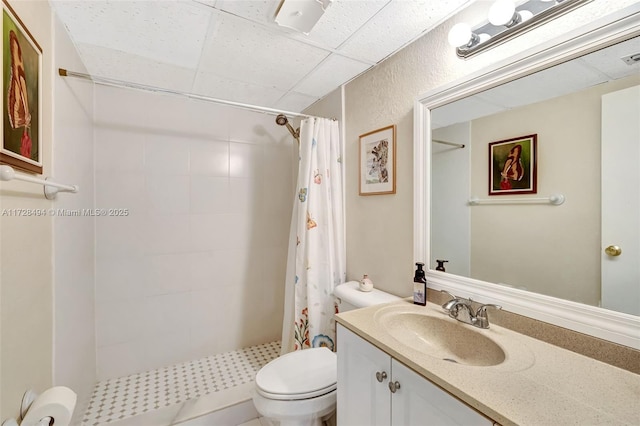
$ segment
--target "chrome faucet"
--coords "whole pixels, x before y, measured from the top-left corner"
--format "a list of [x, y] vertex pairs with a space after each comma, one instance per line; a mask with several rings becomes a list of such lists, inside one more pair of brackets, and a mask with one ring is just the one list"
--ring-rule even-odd
[[493, 304], [483, 304], [474, 312], [471, 298], [464, 298], [458, 297], [446, 291], [442, 290], [440, 290], [453, 298], [441, 306], [449, 316], [457, 320], [476, 327], [485, 329], [489, 328], [489, 320], [487, 312], [487, 308], [491, 307], [500, 310], [501, 306]]

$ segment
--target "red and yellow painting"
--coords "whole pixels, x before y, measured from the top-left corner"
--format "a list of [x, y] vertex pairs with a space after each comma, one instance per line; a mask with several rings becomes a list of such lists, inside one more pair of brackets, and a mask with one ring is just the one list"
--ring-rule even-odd
[[537, 140], [538, 135], [535, 134], [489, 143], [489, 195], [520, 194], [537, 193], [537, 166], [536, 162]]
[[40, 122], [41, 64], [42, 51], [40, 47], [7, 2], [3, 2], [2, 32], [3, 36], [3, 94], [2, 111], [3, 141], [0, 153], [0, 163], [8, 164], [20, 170], [39, 174], [42, 173]]

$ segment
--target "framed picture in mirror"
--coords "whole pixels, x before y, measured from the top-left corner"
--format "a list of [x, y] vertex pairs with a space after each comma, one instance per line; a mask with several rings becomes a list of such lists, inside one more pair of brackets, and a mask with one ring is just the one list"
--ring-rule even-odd
[[363, 134], [359, 138], [359, 195], [395, 194], [396, 190], [396, 126], [392, 125]]
[[536, 160], [537, 150], [537, 134], [533, 134], [489, 143], [489, 195], [528, 194], [535, 194], [537, 190], [537, 164]]

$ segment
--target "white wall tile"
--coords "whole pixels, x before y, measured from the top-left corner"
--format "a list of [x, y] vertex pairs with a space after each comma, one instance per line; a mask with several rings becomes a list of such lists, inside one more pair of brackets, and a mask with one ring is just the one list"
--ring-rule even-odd
[[192, 355], [192, 359], [199, 359], [214, 354], [223, 352], [222, 345], [216, 330], [205, 324], [199, 324], [190, 328], [190, 351]]
[[95, 163], [96, 171], [100, 172], [129, 171], [139, 171], [142, 167], [144, 163], [144, 143], [146, 135], [138, 131], [122, 129], [112, 125], [105, 125], [103, 126], [96, 126], [95, 133]]
[[243, 249], [219, 249], [207, 253], [210, 266], [215, 272], [215, 279], [208, 281], [206, 286], [204, 282], [196, 289], [205, 289], [230, 287], [234, 287], [242, 284], [249, 271], [256, 271], [256, 267], [250, 251]]
[[213, 140], [228, 141], [229, 137], [229, 119], [237, 112], [232, 108], [196, 99], [190, 99], [187, 105], [176, 118], [183, 126], [187, 126], [193, 133], [203, 136], [208, 140]]
[[258, 214], [260, 194], [262, 181], [251, 178], [230, 178], [230, 189], [229, 212], [234, 213], [238, 213], [249, 214], [253, 213]]
[[191, 292], [191, 296], [189, 318], [191, 328], [196, 328], [204, 326], [209, 328], [212, 335], [217, 334], [221, 328], [229, 326], [221, 316], [221, 312], [220, 305], [229, 303], [229, 301], [221, 298], [221, 290], [215, 289], [198, 290]]
[[147, 137], [145, 143], [145, 171], [152, 172], [171, 176], [188, 174], [189, 170], [189, 163], [188, 140], [177, 137], [173, 137], [165, 135], [154, 134]]
[[100, 347], [123, 343], [139, 339], [143, 332], [143, 323], [144, 317], [142, 307], [143, 299], [127, 299], [112, 302], [100, 303], [96, 305], [96, 313], [97, 325], [96, 329], [97, 337], [97, 346]]
[[145, 295], [149, 296], [162, 295], [172, 293], [183, 292], [190, 289], [192, 279], [191, 272], [192, 268], [191, 255], [185, 253], [173, 254], [152, 255], [145, 256], [143, 264], [145, 275]]
[[199, 252], [189, 254], [190, 267], [190, 289], [195, 290], [207, 289], [214, 288], [224, 282], [220, 274], [220, 264], [216, 262], [216, 252]]
[[189, 144], [190, 164], [190, 174], [225, 177], [229, 176], [229, 146], [228, 142], [217, 141], [213, 140], [196, 140]]
[[194, 359], [190, 351], [190, 334], [182, 330], [178, 332], [167, 333], [149, 337], [143, 340], [145, 347], [144, 356], [146, 364], [152, 369], [170, 365]]
[[190, 230], [188, 216], [181, 215], [163, 216], [151, 215], [147, 217], [143, 227], [144, 231], [144, 243], [143, 250], [145, 254], [183, 253], [188, 251], [191, 245], [190, 240]]
[[190, 213], [195, 214], [209, 214], [226, 213], [232, 211], [231, 204], [231, 193], [230, 183], [228, 178], [192, 175], [190, 183]]
[[108, 258], [134, 257], [143, 255], [144, 250], [146, 236], [145, 232], [145, 221], [141, 218], [133, 216], [126, 217], [96, 217], [96, 253], [97, 259]]
[[264, 146], [240, 143], [230, 143], [230, 177], [235, 178], [260, 178], [263, 171], [263, 156], [264, 150]]
[[95, 200], [97, 208], [107, 208], [128, 209], [130, 215], [142, 215], [146, 213], [145, 192], [145, 177], [138, 167], [138, 171], [106, 171], [96, 172], [95, 179]]
[[100, 348], [97, 353], [97, 379], [100, 381], [110, 378], [125, 376], [150, 369], [148, 366], [146, 341], [145, 343], [142, 339]]
[[186, 334], [190, 324], [190, 292], [186, 292], [159, 295], [146, 297], [140, 310], [145, 314], [142, 323], [145, 337], [165, 334], [182, 332]]
[[108, 258], [101, 256], [96, 261], [96, 292], [95, 303], [100, 304], [124, 300], [141, 298], [145, 293], [146, 289], [145, 280], [145, 270], [144, 257], [140, 256], [136, 257], [128, 257]]
[[156, 173], [151, 174], [147, 174], [145, 183], [146, 193], [146, 210], [153, 215], [173, 215], [186, 214], [189, 212], [190, 182], [188, 175], [167, 175]]

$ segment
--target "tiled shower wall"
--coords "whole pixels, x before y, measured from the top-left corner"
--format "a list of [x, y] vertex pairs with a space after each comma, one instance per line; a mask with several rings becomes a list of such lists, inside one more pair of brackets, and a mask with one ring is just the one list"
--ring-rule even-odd
[[99, 86], [96, 91], [95, 167], [96, 171], [96, 207], [119, 216], [97, 217], [96, 222], [96, 316], [98, 380], [126, 375], [235, 349], [280, 339], [283, 312], [284, 282], [289, 224], [293, 197], [296, 151], [294, 141], [285, 128], [275, 125], [274, 116], [162, 95]]

